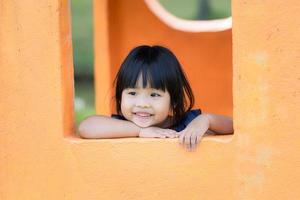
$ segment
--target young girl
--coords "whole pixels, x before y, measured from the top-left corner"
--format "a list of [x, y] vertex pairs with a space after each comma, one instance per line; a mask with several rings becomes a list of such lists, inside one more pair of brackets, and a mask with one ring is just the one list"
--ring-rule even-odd
[[117, 114], [113, 114], [112, 117], [100, 116], [99, 115], [91, 116], [82, 121], [79, 126], [79, 135], [84, 138], [110, 138], [133, 137], [156, 138], [174, 138], [179, 137], [179, 143], [183, 145], [190, 150], [195, 149], [200, 140], [205, 133], [210, 131], [216, 134], [228, 134], [233, 133], [232, 119], [229, 117], [206, 113], [202, 113], [200, 109], [192, 110], [194, 99], [193, 93], [179, 62], [173, 53], [165, 47], [157, 46], [138, 46], [131, 51], [122, 64], [115, 80], [116, 86], [115, 94]]

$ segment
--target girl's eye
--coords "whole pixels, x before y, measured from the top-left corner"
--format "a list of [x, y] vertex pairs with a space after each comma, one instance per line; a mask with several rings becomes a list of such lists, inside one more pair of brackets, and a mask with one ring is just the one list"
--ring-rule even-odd
[[137, 93], [135, 92], [128, 92], [129, 95], [133, 95], [133, 96]]
[[161, 95], [157, 93], [151, 93], [151, 97], [160, 97]]

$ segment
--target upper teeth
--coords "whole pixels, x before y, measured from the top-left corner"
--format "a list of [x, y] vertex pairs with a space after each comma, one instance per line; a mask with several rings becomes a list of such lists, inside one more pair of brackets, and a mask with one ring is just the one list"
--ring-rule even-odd
[[146, 116], [150, 116], [152, 114], [146, 113], [136, 113], [136, 115], [137, 115], [145, 117]]

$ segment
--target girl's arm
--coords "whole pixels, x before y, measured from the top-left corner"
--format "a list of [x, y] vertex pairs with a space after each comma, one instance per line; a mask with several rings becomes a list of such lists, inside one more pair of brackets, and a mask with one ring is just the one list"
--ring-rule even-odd
[[87, 118], [81, 122], [78, 128], [79, 134], [82, 138], [112, 138], [133, 137], [138, 137], [141, 128], [129, 121], [116, 119], [110, 117], [98, 115], [94, 115]]
[[177, 132], [173, 130], [168, 129], [164, 129], [157, 127], [151, 127], [141, 128], [136, 125], [131, 121], [121, 120], [105, 116], [95, 115], [87, 118], [81, 122], [78, 128], [79, 134], [82, 138], [89, 138], [93, 139], [102, 138], [102, 139], [107, 138], [115, 138], [132, 137], [155, 138], [172, 138], [177, 137]]
[[203, 113], [202, 115], [203, 117], [207, 117], [209, 122], [209, 130], [213, 131], [218, 134], [232, 134], [233, 132], [233, 122], [231, 117], [220, 115], [207, 113]]

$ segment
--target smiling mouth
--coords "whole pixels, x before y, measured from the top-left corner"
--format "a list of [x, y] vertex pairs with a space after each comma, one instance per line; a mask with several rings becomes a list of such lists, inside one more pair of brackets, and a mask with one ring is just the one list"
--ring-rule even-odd
[[153, 116], [154, 115], [149, 113], [143, 112], [134, 112], [133, 114], [139, 117], [145, 118]]

